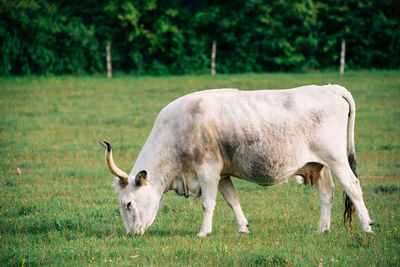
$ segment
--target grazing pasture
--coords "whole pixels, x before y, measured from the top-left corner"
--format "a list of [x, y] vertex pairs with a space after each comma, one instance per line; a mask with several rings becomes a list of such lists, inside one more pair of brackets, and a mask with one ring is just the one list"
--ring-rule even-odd
[[[179, 76], [153, 77], [117, 76], [111, 80], [101, 77], [13, 77], [0, 79], [0, 195], [0, 265], [53, 265], [57, 266], [118, 265], [162, 266], [166, 265], [253, 266], [257, 265], [324, 266], [400, 266], [400, 71], [350, 71], [341, 76], [337, 72], [247, 74], [207, 76]], [[150, 131], [157, 114], [167, 103], [180, 96], [194, 91], [215, 88], [233, 87], [244, 90], [286, 88], [309, 84], [336, 83], [344, 86], [352, 93], [357, 105], [355, 137], [359, 174], [366, 204], [371, 217], [375, 221], [374, 234], [361, 233], [357, 218], [352, 229], [344, 228], [342, 215], [344, 208], [341, 186], [335, 182], [336, 190], [332, 213], [331, 233], [316, 235], [319, 215], [319, 202], [315, 187], [299, 185], [293, 179], [287, 183], [271, 187], [264, 187], [234, 179], [243, 210], [250, 224], [250, 235], [238, 234], [234, 214], [219, 194], [214, 215], [212, 235], [206, 238], [195, 237], [201, 227], [202, 211], [200, 199], [178, 197], [174, 192], [167, 193], [155, 221], [143, 236], [127, 238], [119, 210], [119, 202], [111, 186], [113, 179], [104, 162], [104, 150], [96, 141], [105, 140], [112, 142], [115, 161], [122, 170], [129, 172]]]

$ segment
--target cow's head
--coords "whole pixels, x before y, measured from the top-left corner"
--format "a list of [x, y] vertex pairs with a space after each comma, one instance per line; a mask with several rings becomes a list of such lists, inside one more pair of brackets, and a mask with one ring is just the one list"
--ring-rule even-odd
[[140, 235], [144, 233], [147, 227], [151, 225], [155, 218], [161, 202], [161, 197], [156, 188], [148, 184], [149, 179], [147, 171], [143, 170], [137, 173], [134, 179], [130, 179], [127, 174], [116, 166], [113, 160], [111, 146], [109, 142], [98, 142], [106, 149], [105, 156], [106, 163], [111, 173], [116, 176], [114, 184], [115, 190], [119, 197], [121, 209], [121, 213], [125, 226], [127, 234], [133, 232]]

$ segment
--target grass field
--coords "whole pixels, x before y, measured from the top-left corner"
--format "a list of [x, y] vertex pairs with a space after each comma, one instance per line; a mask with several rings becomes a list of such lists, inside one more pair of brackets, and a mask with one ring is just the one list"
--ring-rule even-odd
[[[108, 80], [102, 77], [18, 77], [0, 78], [0, 171], [0, 264], [14, 266], [29, 265], [80, 266], [97, 265], [186, 266], [254, 266], [259, 265], [322, 266], [400, 266], [400, 71], [359, 71], [346, 73], [342, 76], [336, 73], [322, 72], [295, 74], [280, 73], [201, 76], [138, 77], [122, 76]], [[356, 132], [356, 147], [360, 178], [366, 204], [371, 218], [375, 221], [374, 234], [362, 234], [357, 220], [353, 229], [347, 230], [342, 223], [343, 202], [341, 185], [337, 184], [332, 214], [331, 232], [327, 234], [315, 234], [319, 216], [319, 203], [315, 187], [297, 185], [293, 180], [288, 183], [271, 187], [262, 187], [234, 179], [243, 209], [249, 221], [251, 234], [238, 235], [234, 215], [219, 194], [215, 211], [212, 235], [206, 238], [196, 238], [202, 219], [201, 199], [179, 197], [172, 192], [167, 193], [156, 220], [143, 236], [127, 238], [119, 210], [119, 203], [111, 185], [113, 178], [104, 164], [104, 150], [96, 141], [107, 140], [113, 144], [115, 160], [120, 168], [129, 172], [152, 127], [156, 114], [170, 101], [184, 94], [203, 89], [230, 87], [246, 90], [294, 87], [307, 84], [323, 84], [339, 83], [351, 91], [357, 104]]]

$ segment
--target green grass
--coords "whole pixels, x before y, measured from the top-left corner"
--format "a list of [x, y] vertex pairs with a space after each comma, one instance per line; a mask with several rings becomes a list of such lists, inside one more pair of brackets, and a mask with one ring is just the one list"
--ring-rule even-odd
[[[170, 265], [249, 266], [262, 265], [317, 266], [321, 261], [324, 266], [399, 266], [400, 249], [400, 71], [357, 71], [342, 75], [329, 72], [294, 74], [277, 73], [204, 76], [135, 77], [121, 76], [109, 80], [102, 77], [16, 77], [0, 79], [0, 171], [0, 265], [52, 265], [56, 266], [119, 265]], [[195, 91], [213, 88], [233, 87], [245, 90], [276, 88], [288, 88], [308, 84], [323, 84], [339, 83], [351, 91], [357, 104], [356, 134], [356, 146], [359, 171], [365, 201], [371, 217], [376, 223], [373, 228], [375, 234], [363, 234], [356, 220], [354, 229], [346, 230], [342, 222], [343, 203], [341, 186], [337, 184], [332, 214], [332, 225], [330, 234], [315, 234], [319, 216], [318, 196], [314, 187], [298, 185], [294, 182], [265, 188], [246, 182], [234, 180], [244, 212], [250, 223], [250, 235], [240, 235], [232, 212], [219, 194], [215, 211], [212, 236], [202, 239], [195, 237], [201, 226], [202, 212], [200, 199], [178, 197], [172, 191], [167, 194], [155, 222], [142, 237], [126, 238], [123, 223], [120, 217], [118, 200], [111, 186], [113, 178], [105, 166], [103, 148], [97, 144], [97, 140], [109, 140], [114, 146], [114, 158], [122, 170], [130, 171], [159, 111], [168, 103], [181, 95]]]

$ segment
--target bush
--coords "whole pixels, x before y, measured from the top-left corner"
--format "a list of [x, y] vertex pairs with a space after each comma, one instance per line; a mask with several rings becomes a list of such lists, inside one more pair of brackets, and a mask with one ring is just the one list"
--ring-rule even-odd
[[0, 74], [35, 74], [96, 73], [105, 71], [105, 48], [107, 41], [112, 43], [112, 61], [114, 69], [134, 73], [164, 74], [171, 73], [178, 74], [200, 72], [210, 67], [211, 42], [217, 40], [217, 72], [223, 73], [240, 72], [254, 72], [288, 70], [302, 70], [331, 67], [339, 64], [340, 43], [343, 38], [347, 43], [346, 63], [349, 68], [399, 68], [400, 37], [399, 4], [395, 1], [351, 0], [342, 2], [337, 0], [253, 1], [232, 0], [227, 2], [171, 0], [135, 1], [121, 0], [111, 2], [103, 0], [96, 1], [96, 5], [91, 1], [69, 1], [29, 0], [15, 1], [1, 0], [0, 7], [0, 49]]

